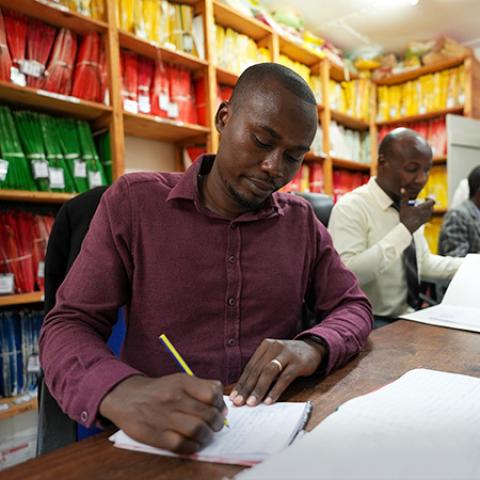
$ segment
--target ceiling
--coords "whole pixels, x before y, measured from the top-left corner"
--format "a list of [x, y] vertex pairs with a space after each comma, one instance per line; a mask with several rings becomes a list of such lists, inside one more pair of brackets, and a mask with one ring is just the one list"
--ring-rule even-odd
[[287, 6], [300, 14], [305, 20], [305, 27], [333, 42], [337, 46], [348, 52], [362, 46], [379, 45], [386, 51], [402, 52], [409, 41], [416, 40], [428, 40], [443, 35], [447, 35], [473, 48], [480, 48], [480, 0], [315, 0], [262, 0], [270, 9]]

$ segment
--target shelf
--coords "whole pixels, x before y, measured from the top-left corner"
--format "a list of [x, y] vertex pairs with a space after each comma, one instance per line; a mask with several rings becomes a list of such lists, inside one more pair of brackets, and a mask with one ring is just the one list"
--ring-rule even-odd
[[428, 120], [449, 114], [462, 114], [464, 109], [463, 105], [453, 108], [436, 111], [426, 113], [417, 115], [399, 118], [380, 122], [376, 122], [378, 126], [392, 125], [396, 125], [406, 123], [410, 123], [419, 121]]
[[237, 81], [238, 81], [239, 75], [236, 74], [225, 69], [220, 67], [216, 67], [216, 75], [218, 84], [222, 84], [227, 85], [234, 87]]
[[443, 165], [447, 163], [447, 157], [446, 155], [444, 156], [435, 156], [432, 161], [433, 165]]
[[0, 0], [0, 6], [8, 8], [22, 13], [30, 17], [33, 17], [55, 26], [68, 28], [78, 33], [83, 34], [94, 31], [104, 33], [109, 29], [107, 23], [93, 19], [69, 10], [64, 6], [43, 0]]
[[27, 87], [23, 87], [10, 83], [4, 81], [0, 81], [0, 100], [4, 103], [9, 104], [15, 107], [21, 106], [35, 109], [57, 114], [66, 114], [80, 119], [93, 120], [111, 114], [112, 110], [111, 107], [98, 103], [82, 100], [75, 97], [67, 96]]
[[267, 36], [272, 34], [272, 29], [264, 23], [252, 17], [245, 15], [237, 10], [226, 5], [217, 0], [213, 0], [213, 7], [215, 23], [224, 27], [228, 27], [257, 41], [261, 40]]
[[381, 80], [375, 81], [376, 85], [381, 86], [385, 86], [398, 84], [413, 80], [421, 76], [461, 65], [467, 57], [465, 56], [452, 58], [447, 60], [430, 65], [428, 65], [411, 70], [392, 75]]
[[159, 140], [169, 142], [176, 142], [194, 138], [210, 133], [210, 129], [203, 126], [190, 124], [178, 121], [171, 120], [156, 116], [123, 112], [125, 135], [129, 135], [149, 139]]
[[367, 121], [353, 117], [351, 116], [335, 110], [331, 110], [331, 115], [332, 119], [344, 126], [352, 129], [359, 130], [369, 130], [369, 124]]
[[279, 35], [279, 41], [280, 53], [286, 55], [291, 59], [306, 65], [310, 67], [317, 64], [322, 61], [323, 57], [322, 55], [310, 51], [306, 49], [292, 40], [284, 36]]
[[343, 159], [336, 157], [331, 157], [333, 166], [339, 168], [343, 168], [363, 172], [370, 173], [370, 164], [362, 163], [350, 160]]
[[34, 303], [40, 303], [44, 301], [44, 292], [34, 292], [30, 293], [19, 294], [9, 295], [0, 295], [0, 307], [19, 305]]
[[72, 193], [44, 192], [20, 190], [0, 190], [0, 201], [10, 201], [34, 203], [54, 203], [59, 204], [63, 203], [77, 195], [78, 194]]
[[6, 410], [0, 410], [0, 421], [17, 415], [23, 413], [30, 411], [37, 410], [38, 406], [37, 399], [36, 397], [26, 401], [18, 404], [14, 402], [15, 398], [11, 398], [5, 399], [0, 400], [0, 405], [8, 404], [11, 407]]
[[325, 154], [321, 154], [319, 155], [314, 153], [310, 151], [311, 152], [306, 153], [304, 157], [304, 161], [309, 162], [323, 163], [325, 161], [326, 157], [326, 155]]
[[154, 60], [159, 59], [168, 62], [181, 65], [193, 71], [204, 69], [208, 66], [208, 62], [188, 53], [167, 48], [156, 44], [147, 40], [142, 39], [128, 32], [119, 29], [119, 41], [120, 47], [128, 49], [136, 53]]

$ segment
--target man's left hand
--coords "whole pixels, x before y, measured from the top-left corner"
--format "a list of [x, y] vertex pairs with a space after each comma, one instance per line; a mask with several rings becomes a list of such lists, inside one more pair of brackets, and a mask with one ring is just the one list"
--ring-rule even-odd
[[252, 407], [263, 401], [267, 404], [274, 403], [295, 378], [308, 376], [316, 372], [326, 353], [326, 349], [319, 343], [307, 338], [300, 340], [286, 340], [264, 339], [247, 364], [239, 380], [229, 397], [237, 407], [246, 404]]

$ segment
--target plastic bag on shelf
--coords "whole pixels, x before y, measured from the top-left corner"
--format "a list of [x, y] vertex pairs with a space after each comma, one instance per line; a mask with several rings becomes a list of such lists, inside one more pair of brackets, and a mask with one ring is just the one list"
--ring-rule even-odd
[[90, 32], [83, 37], [81, 41], [75, 68], [73, 80], [72, 95], [78, 98], [96, 102], [103, 102], [101, 83], [101, 56], [100, 51], [102, 47], [102, 37], [96, 32]]
[[27, 37], [27, 56], [21, 66], [21, 71], [26, 75], [27, 81], [27, 86], [35, 88], [42, 88], [44, 83], [44, 73], [55, 38], [57, 29], [35, 19], [29, 19]]
[[52, 53], [45, 75], [45, 81], [42, 89], [66, 95], [70, 95], [72, 88], [73, 69], [77, 50], [77, 37], [70, 29], [62, 28], [58, 34], [53, 48]]

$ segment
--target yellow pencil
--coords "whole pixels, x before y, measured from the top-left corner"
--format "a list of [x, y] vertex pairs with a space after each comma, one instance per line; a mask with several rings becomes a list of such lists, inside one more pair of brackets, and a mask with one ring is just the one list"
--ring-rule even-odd
[[[169, 352], [179, 365], [185, 373], [186, 373], [190, 376], [194, 376], [192, 371], [173, 345], [169, 340], [165, 334], [163, 334], [158, 337], [163, 343]], [[228, 421], [225, 417], [224, 422], [225, 427], [229, 427]]]

